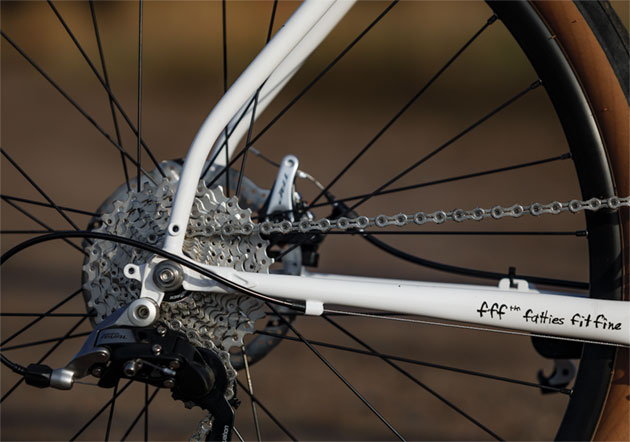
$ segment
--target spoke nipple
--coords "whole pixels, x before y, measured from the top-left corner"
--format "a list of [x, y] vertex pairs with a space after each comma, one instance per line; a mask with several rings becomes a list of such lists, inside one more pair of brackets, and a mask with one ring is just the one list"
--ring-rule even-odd
[[530, 85], [530, 89], [534, 89], [542, 85], [542, 80], [540, 79], [538, 79]]
[[498, 15], [496, 14], [494, 14], [488, 19], [487, 24], [491, 24], [495, 22], [498, 18]]

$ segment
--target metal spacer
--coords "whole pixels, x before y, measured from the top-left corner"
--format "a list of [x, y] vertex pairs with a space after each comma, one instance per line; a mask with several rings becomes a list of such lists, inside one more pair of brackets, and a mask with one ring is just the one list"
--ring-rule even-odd
[[174, 291], [181, 287], [184, 280], [184, 274], [180, 265], [170, 261], [162, 261], [156, 265], [153, 271], [153, 281], [159, 289], [166, 291]]

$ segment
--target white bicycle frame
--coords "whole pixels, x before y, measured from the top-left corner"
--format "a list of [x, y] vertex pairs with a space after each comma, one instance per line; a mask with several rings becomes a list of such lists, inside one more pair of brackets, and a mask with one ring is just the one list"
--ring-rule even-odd
[[[306, 314], [320, 315], [324, 310], [324, 303], [411, 314], [517, 330], [527, 332], [626, 345], [630, 345], [630, 303], [591, 299], [569, 294], [536, 290], [525, 281], [516, 281], [517, 288], [512, 288], [509, 280], [501, 280], [499, 287], [432, 283], [320, 274], [303, 271], [301, 276], [239, 272], [225, 267], [202, 266], [237, 284], [269, 296], [306, 301]], [[257, 115], [268, 105], [311, 53], [351, 8], [356, 0], [305, 0], [292, 16], [242, 74], [214, 108], [201, 127], [187, 154], [175, 198], [163, 250], [190, 260], [182, 252], [183, 241], [197, 187], [205, 161], [210, 156], [220, 165], [226, 165], [220, 152], [226, 125], [232, 132], [230, 145], [234, 148], [245, 132], [250, 110], [246, 105], [260, 88]], [[225, 291], [217, 283], [186, 268], [184, 289], [201, 291]], [[161, 302], [161, 295], [151, 282], [149, 264], [140, 270], [138, 277], [143, 283], [143, 296], [150, 296]]]

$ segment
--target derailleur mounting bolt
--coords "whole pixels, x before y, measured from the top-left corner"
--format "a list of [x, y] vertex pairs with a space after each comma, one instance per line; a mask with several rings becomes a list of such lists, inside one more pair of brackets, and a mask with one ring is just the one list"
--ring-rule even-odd
[[136, 360], [129, 360], [125, 365], [123, 371], [126, 376], [131, 377], [135, 376], [135, 375], [141, 367], [142, 364], [140, 363]]
[[176, 370], [180, 368], [181, 366], [180, 362], [178, 360], [174, 360], [169, 363], [169, 368], [172, 370]]
[[92, 369], [91, 374], [95, 377], [99, 378], [102, 376], [103, 372], [103, 371], [102, 367], [98, 366]]
[[163, 325], [159, 325], [157, 328], [157, 333], [161, 336], [165, 336], [167, 332], [167, 328]]
[[152, 351], [156, 356], [160, 355], [160, 354], [162, 350], [162, 346], [158, 344], [156, 344], [152, 346]]
[[175, 384], [175, 382], [172, 378], [168, 378], [163, 381], [163, 386], [166, 388], [173, 388]]

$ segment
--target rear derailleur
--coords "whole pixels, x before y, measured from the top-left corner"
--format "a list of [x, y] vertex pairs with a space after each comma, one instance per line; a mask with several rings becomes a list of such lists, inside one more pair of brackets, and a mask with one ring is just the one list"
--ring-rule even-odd
[[174, 399], [183, 401], [187, 407], [198, 406], [210, 413], [213, 418], [210, 432], [205, 436], [208, 441], [226, 441], [231, 439], [234, 417], [233, 407], [239, 405], [236, 397], [229, 401], [225, 397], [228, 381], [223, 361], [211, 350], [193, 346], [184, 335], [161, 325], [138, 328], [123, 327], [115, 323], [127, 310], [123, 307], [97, 326], [88, 338], [80, 351], [65, 367], [54, 370], [44, 365], [32, 364], [27, 367], [25, 380], [28, 384], [41, 388], [50, 387], [66, 390], [72, 388], [75, 381], [91, 374], [97, 378], [99, 387], [111, 388], [117, 385], [121, 379], [128, 379], [171, 390]]

